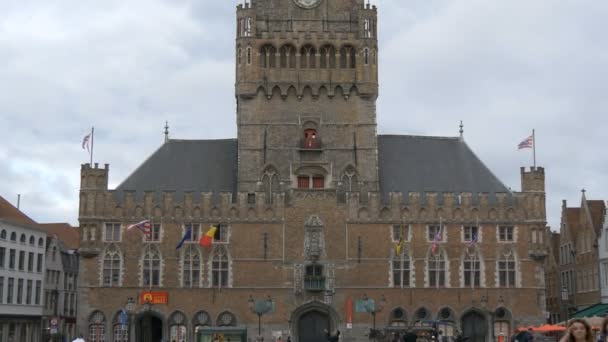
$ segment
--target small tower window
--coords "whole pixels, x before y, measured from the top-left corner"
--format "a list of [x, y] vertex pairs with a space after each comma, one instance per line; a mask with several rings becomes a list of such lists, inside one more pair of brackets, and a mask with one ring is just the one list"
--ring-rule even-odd
[[306, 129], [304, 132], [304, 149], [319, 149], [320, 147], [320, 140], [318, 139], [318, 135], [316, 129]]
[[372, 24], [371, 19], [367, 18], [366, 18], [364, 22], [364, 37], [367, 38], [372, 38]]
[[370, 49], [366, 48], [364, 50], [364, 63], [365, 65], [369, 65], [369, 50]]

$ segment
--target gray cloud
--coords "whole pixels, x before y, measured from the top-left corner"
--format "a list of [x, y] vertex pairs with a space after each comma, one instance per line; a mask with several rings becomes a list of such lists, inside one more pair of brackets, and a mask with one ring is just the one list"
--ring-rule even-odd
[[[15, 202], [17, 192], [23, 194], [23, 210], [38, 221], [77, 221], [79, 165], [89, 159], [78, 145], [90, 126], [96, 126], [95, 161], [111, 163], [110, 186], [115, 187], [161, 144], [164, 121], [169, 120], [173, 137], [205, 139], [235, 137], [234, 64], [234, 1], [209, 1], [115, 0], [93, 3], [68, 0], [46, 1], [0, 2], [0, 110], [5, 134], [0, 150], [0, 194]], [[603, 140], [608, 125], [605, 81], [608, 77], [608, 47], [604, 42], [608, 4], [592, 0], [530, 2], [519, 0], [507, 2], [427, 0], [401, 1], [378, 1], [380, 20], [381, 95], [378, 102], [379, 133], [439, 135], [457, 135], [459, 119], [465, 122], [465, 139], [478, 155], [509, 187], [519, 190], [519, 166], [532, 164], [530, 151], [516, 151], [516, 145], [536, 127], [538, 138], [538, 162], [547, 168], [548, 218], [552, 226], [557, 227], [561, 199], [568, 199], [572, 205], [579, 205], [581, 187], [588, 188], [588, 198], [608, 199], [608, 182], [603, 172], [608, 166]]]

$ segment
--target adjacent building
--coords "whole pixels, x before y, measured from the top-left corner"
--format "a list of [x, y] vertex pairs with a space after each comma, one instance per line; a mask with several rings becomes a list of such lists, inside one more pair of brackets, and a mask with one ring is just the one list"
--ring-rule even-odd
[[[282, 336], [296, 342], [317, 342], [325, 339], [325, 331], [341, 330], [344, 341], [368, 341], [371, 327], [378, 339], [413, 328], [423, 336], [437, 321], [446, 337], [461, 331], [473, 342], [487, 342], [508, 337], [517, 326], [545, 323], [546, 306], [545, 259], [547, 252], [545, 200], [545, 173], [542, 167], [520, 168], [521, 190], [510, 191], [475, 154], [463, 136], [441, 137], [377, 134], [378, 61], [377, 8], [359, 0], [254, 0], [237, 7], [235, 51], [238, 139], [214, 140], [168, 140], [115, 189], [108, 188], [109, 166], [82, 164], [79, 215], [81, 237], [78, 327], [92, 341], [210, 341], [219, 334], [226, 341], [247, 341], [261, 335], [268, 341]], [[197, 242], [213, 225], [216, 229], [211, 247], [201, 247]], [[180, 249], [175, 248], [189, 230], [189, 238]], [[125, 228], [142, 220], [141, 230]]]
[[40, 224], [41, 229], [47, 232], [48, 236], [47, 240], [46, 257], [45, 284], [44, 290], [45, 294], [44, 308], [42, 324], [44, 331], [45, 340], [70, 341], [74, 340], [78, 335], [76, 327], [77, 305], [77, 294], [79, 259], [78, 251], [79, 243], [78, 230], [65, 223], [57, 224]]
[[549, 323], [555, 324], [563, 321], [564, 302], [562, 298], [562, 292], [563, 294], [560, 278], [560, 253], [560, 234], [547, 229], [547, 235], [549, 239], [549, 243], [548, 245], [549, 251], [546, 260], [545, 272], [546, 284], [547, 308]]
[[44, 284], [46, 233], [40, 229], [36, 223], [0, 196], [0, 342], [33, 342], [42, 341], [41, 320], [43, 312], [44, 294], [43, 290]]
[[598, 236], [598, 242], [597, 240], [598, 248], [599, 267], [600, 273], [600, 300], [602, 304], [608, 304], [608, 210], [603, 221], [604, 225], [601, 232]]

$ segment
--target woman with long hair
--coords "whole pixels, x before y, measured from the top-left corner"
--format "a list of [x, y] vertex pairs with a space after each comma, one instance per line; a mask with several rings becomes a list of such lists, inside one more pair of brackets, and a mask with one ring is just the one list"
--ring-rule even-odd
[[593, 342], [593, 335], [591, 327], [585, 320], [581, 319], [574, 319], [569, 322], [566, 334], [564, 336], [559, 342]]

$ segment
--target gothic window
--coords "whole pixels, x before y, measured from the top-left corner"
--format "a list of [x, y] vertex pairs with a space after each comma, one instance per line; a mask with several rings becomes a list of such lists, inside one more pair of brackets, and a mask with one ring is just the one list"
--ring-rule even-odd
[[11, 235], [10, 239], [12, 242], [16, 242], [17, 236], [15, 232], [12, 232]]
[[38, 246], [40, 247], [44, 247], [44, 240], [43, 238], [39, 238], [38, 242]]
[[467, 252], [463, 260], [463, 264], [462, 271], [463, 269], [464, 287], [480, 287], [481, 281], [481, 263], [480, 258], [477, 252], [474, 251], [470, 253]]
[[498, 265], [497, 264], [499, 283], [499, 287], [504, 287], [511, 288], [516, 286], [516, 262], [514, 257], [513, 252], [509, 251], [500, 257], [501, 258], [497, 261]]
[[267, 204], [272, 203], [272, 193], [279, 190], [279, 175], [277, 170], [273, 167], [268, 167], [264, 172], [262, 178], [262, 182], [263, 190], [266, 195], [266, 200]]
[[89, 335], [87, 341], [94, 342], [105, 342], [105, 317], [102, 312], [96, 310], [91, 316], [89, 320]]
[[336, 51], [334, 47], [330, 45], [325, 45], [327, 46], [323, 46], [320, 50], [320, 68], [324, 68], [325, 69], [329, 68], [332, 69], [336, 67]]
[[110, 246], [106, 251], [103, 258], [102, 282], [102, 286], [107, 287], [116, 287], [120, 286], [121, 263], [122, 263], [120, 252], [118, 250], [115, 246]]
[[442, 287], [446, 287], [446, 258], [444, 250], [440, 250], [437, 254], [429, 256], [428, 263], [428, 271], [429, 287], [435, 287], [437, 288]]
[[229, 260], [225, 248], [219, 248], [215, 249], [212, 257], [211, 266], [211, 286], [217, 288], [228, 287], [229, 283], [229, 275], [230, 271], [229, 266]]
[[374, 49], [372, 51], [372, 64], [375, 65], [377, 64], [377, 51], [378, 50]]
[[183, 287], [189, 288], [196, 287], [200, 287], [201, 271], [201, 262], [199, 250], [196, 246], [190, 245], [185, 248], [183, 253], [182, 264], [182, 273], [183, 271], [182, 281]]
[[34, 246], [35, 244], [35, 238], [34, 236], [30, 236], [29, 243], [30, 245]]
[[315, 68], [316, 66], [316, 50], [313, 46], [309, 45], [306, 45], [301, 48], [300, 53], [300, 68]]
[[283, 68], [295, 68], [296, 66], [296, 50], [293, 46], [289, 45], [285, 45], [281, 47], [280, 52], [280, 67]]
[[244, 36], [249, 37], [252, 35], [252, 21], [251, 17], [247, 17], [245, 21], [245, 32]]
[[193, 323], [194, 331], [195, 335], [198, 335], [199, 331], [204, 328], [207, 327], [211, 326], [211, 320], [210, 316], [207, 312], [203, 311], [199, 311], [194, 315], [193, 319]]
[[142, 268], [143, 282], [143, 286], [160, 286], [161, 280], [161, 274], [162, 270], [161, 263], [161, 257], [160, 253], [156, 247], [151, 245], [147, 247], [143, 256]]
[[22, 234], [20, 238], [20, 242], [21, 244], [25, 244], [26, 242], [26, 235], [24, 234]]
[[359, 190], [359, 186], [358, 179], [355, 169], [351, 166], [344, 171], [341, 180], [344, 187], [344, 190], [350, 192]]
[[129, 342], [128, 333], [129, 329], [128, 324], [127, 317], [124, 317], [125, 321], [125, 326], [123, 323], [122, 311], [118, 311], [115, 315], [113, 321], [113, 342]]
[[218, 317], [216, 326], [220, 327], [233, 327], [237, 325], [237, 321], [235, 316], [231, 312], [225, 311], [226, 312], [222, 312]]
[[344, 69], [349, 68], [355, 68], [356, 55], [356, 51], [354, 47], [350, 46], [345, 46], [341, 48], [340, 53], [340, 68]]
[[261, 65], [262, 68], [275, 68], [276, 66], [276, 49], [274, 46], [267, 44], [262, 47], [260, 51], [260, 55]]
[[105, 223], [105, 228], [104, 241], [109, 242], [119, 242], [121, 237], [121, 227], [120, 223]]
[[169, 321], [170, 335], [170, 341], [181, 342], [185, 342], [187, 339], [187, 333], [186, 318], [184, 314], [180, 312], [174, 312], [171, 316]]
[[364, 48], [363, 53], [364, 65], [369, 65], [369, 50], [368, 48]]
[[393, 283], [393, 287], [399, 287], [401, 288], [410, 287], [410, 279], [411, 265], [409, 255], [402, 253], [394, 256], [392, 262], [391, 261], [392, 267]]
[[7, 237], [7, 231], [3, 229], [0, 233], [0, 239], [5, 240]]
[[403, 327], [407, 326], [407, 318], [405, 310], [403, 308], [399, 307], [392, 310], [390, 314], [390, 326], [393, 327]]

